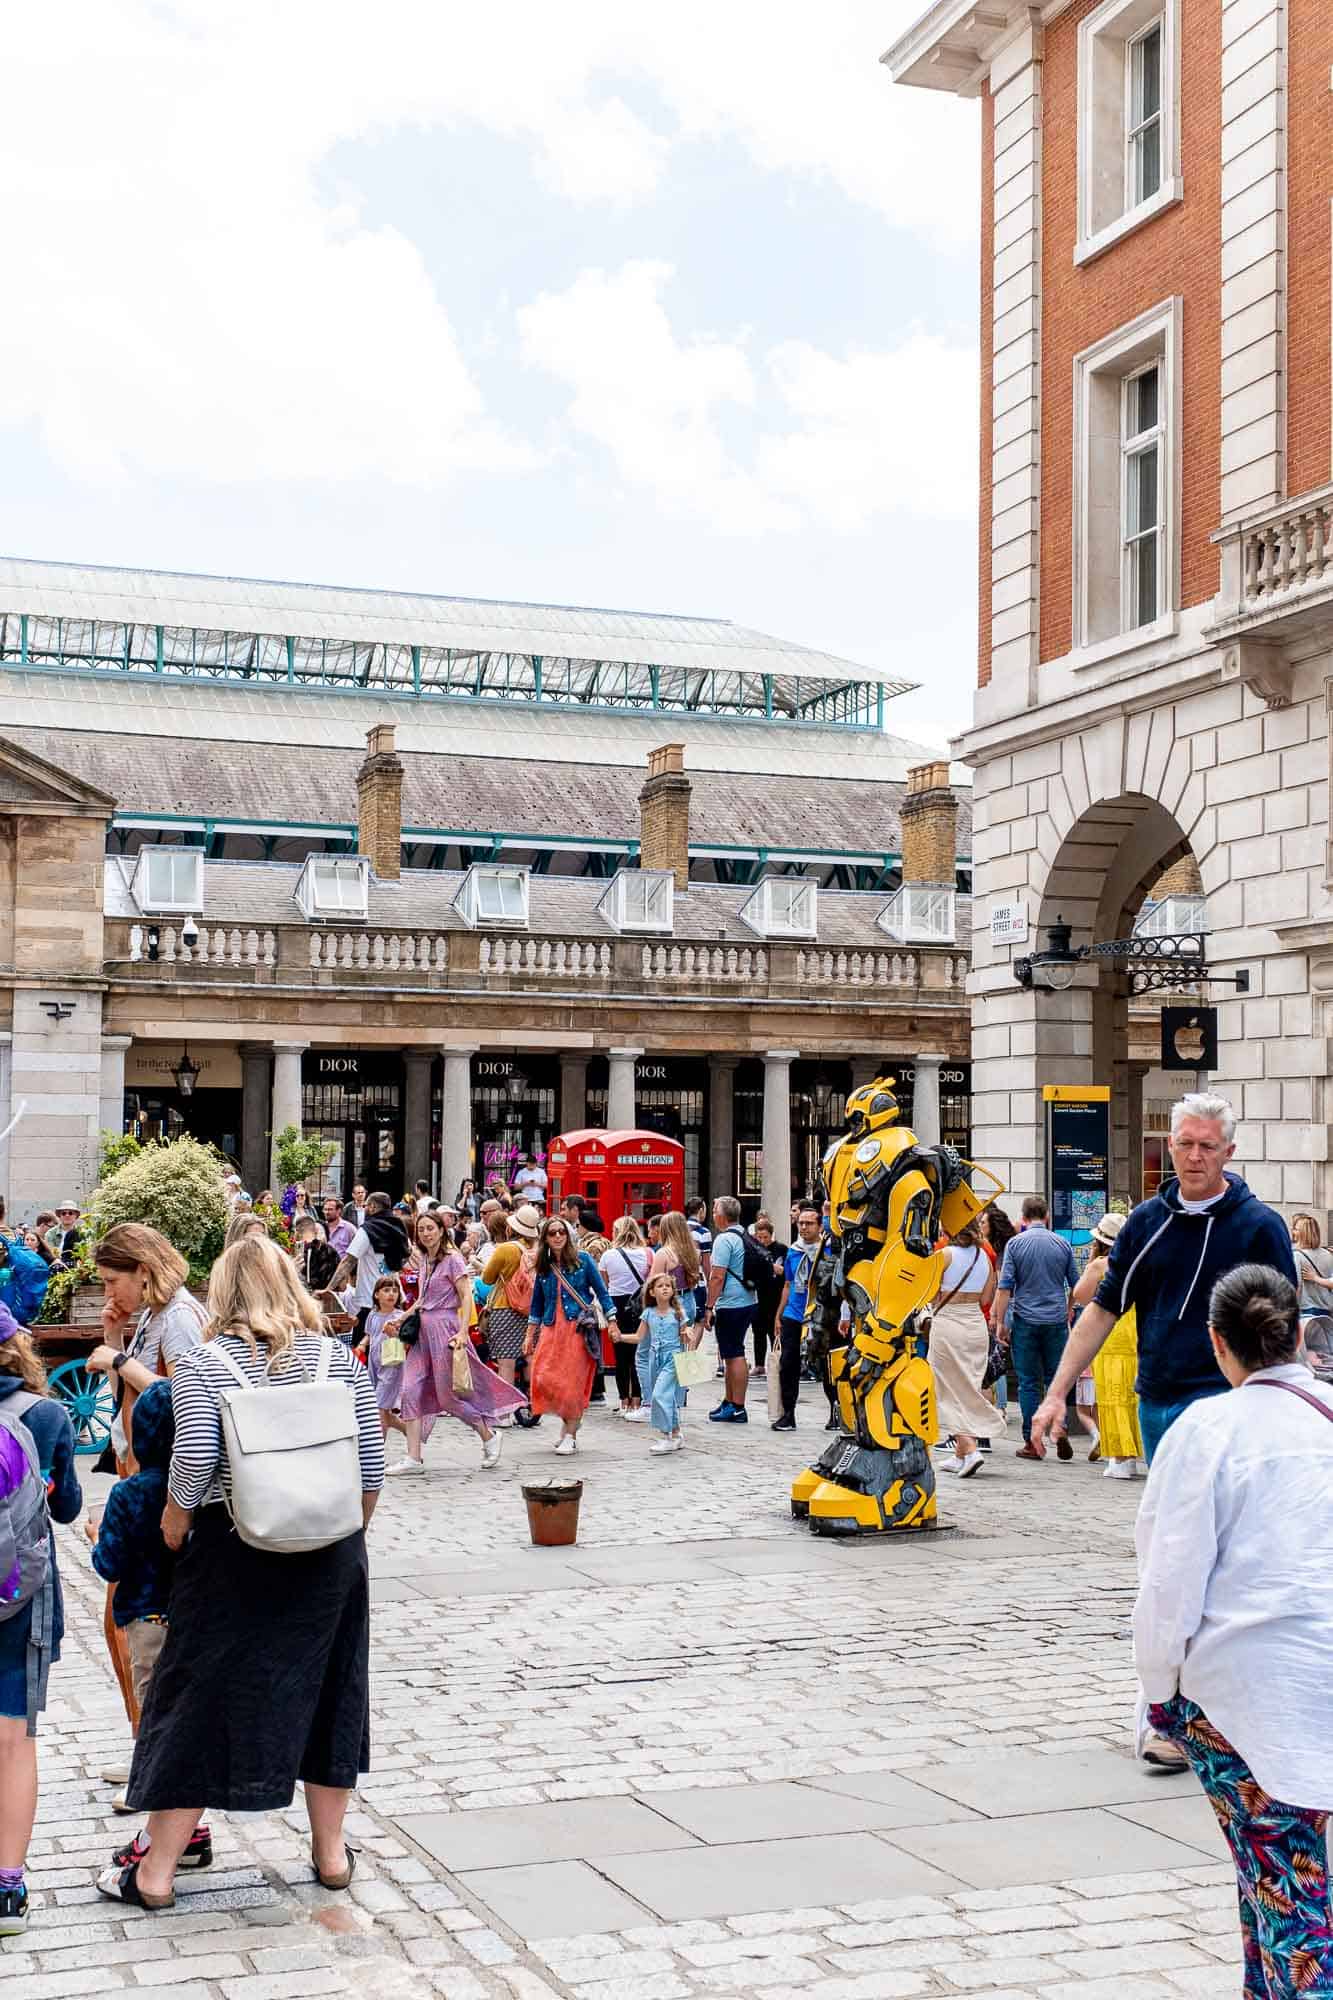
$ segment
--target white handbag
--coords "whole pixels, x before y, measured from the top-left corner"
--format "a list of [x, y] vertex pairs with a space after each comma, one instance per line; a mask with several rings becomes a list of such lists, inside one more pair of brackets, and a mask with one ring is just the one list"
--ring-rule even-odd
[[327, 1379], [333, 1343], [324, 1338], [314, 1379], [279, 1385], [265, 1375], [263, 1386], [256, 1387], [231, 1357], [211, 1342], [202, 1351], [219, 1359], [239, 1384], [220, 1393], [220, 1422], [232, 1488], [226, 1504], [236, 1532], [249, 1547], [272, 1553], [302, 1553], [320, 1550], [357, 1532], [364, 1526], [358, 1428], [354, 1398], [344, 1383]]

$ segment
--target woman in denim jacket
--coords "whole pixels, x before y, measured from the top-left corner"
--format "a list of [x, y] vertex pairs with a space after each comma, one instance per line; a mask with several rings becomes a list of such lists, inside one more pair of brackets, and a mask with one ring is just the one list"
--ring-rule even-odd
[[564, 1219], [555, 1215], [544, 1222], [540, 1235], [536, 1274], [524, 1345], [529, 1360], [530, 1406], [537, 1415], [550, 1412], [561, 1417], [562, 1430], [555, 1447], [557, 1455], [573, 1455], [577, 1448], [577, 1431], [588, 1406], [601, 1355], [601, 1328], [580, 1329], [578, 1319], [596, 1300], [608, 1320], [615, 1318], [611, 1296], [592, 1258], [576, 1248]]

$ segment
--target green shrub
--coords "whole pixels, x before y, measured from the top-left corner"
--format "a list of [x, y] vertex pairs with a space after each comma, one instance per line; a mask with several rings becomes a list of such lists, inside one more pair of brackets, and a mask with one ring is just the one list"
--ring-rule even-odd
[[282, 1188], [304, 1182], [314, 1192], [323, 1170], [337, 1150], [331, 1143], [312, 1137], [304, 1138], [296, 1125], [288, 1125], [278, 1132], [274, 1141], [274, 1151], [277, 1181]]
[[226, 1195], [221, 1182], [225, 1164], [214, 1149], [186, 1136], [166, 1144], [144, 1148], [99, 1185], [92, 1198], [89, 1211], [90, 1231], [94, 1243], [117, 1223], [136, 1222], [157, 1228], [190, 1263], [192, 1280], [202, 1278], [220, 1250], [227, 1221]]
[[103, 1182], [131, 1160], [140, 1156], [146, 1149], [140, 1140], [133, 1134], [119, 1134], [108, 1128], [99, 1133], [99, 1157], [98, 1182]]

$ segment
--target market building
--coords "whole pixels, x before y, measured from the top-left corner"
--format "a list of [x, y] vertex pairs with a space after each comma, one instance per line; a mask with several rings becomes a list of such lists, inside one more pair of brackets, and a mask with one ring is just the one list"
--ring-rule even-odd
[[333, 1145], [328, 1185], [431, 1183], [447, 1195], [582, 1124], [644, 1125], [684, 1142], [689, 1186], [779, 1207], [809, 1185], [853, 1083], [890, 1068], [917, 1123], [967, 1147], [970, 1119], [965, 943], [971, 859], [967, 791], [932, 754], [887, 732], [886, 707], [902, 680], [721, 622], [14, 562], [0, 563], [0, 1129], [21, 1111], [0, 1176], [18, 1214], [90, 1181], [100, 1129], [196, 1133], [235, 1158], [253, 1191], [269, 1183], [272, 1133], [295, 1123]]
[[[1017, 1190], [1043, 1183], [1042, 1087], [1097, 1083], [1111, 1087], [1115, 1187], [1137, 1195], [1161, 1172], [1161, 1121], [1180, 1079], [1163, 1070], [1148, 1025], [1130, 1023], [1130, 979], [1113, 954], [1078, 951], [1131, 937], [1149, 899], [1167, 912], [1157, 929], [1205, 934], [1209, 982], [1193, 988], [1203, 1030], [1216, 1006], [1217, 1058], [1197, 1066], [1233, 1099], [1241, 1119], [1240, 1160], [1255, 1192], [1284, 1208], [1333, 1209], [1333, 1112], [1328, 1085], [1333, 967], [1328, 735], [1333, 663], [1330, 216], [1333, 199], [1333, 10], [1312, 0], [1057, 0], [1045, 7], [939, 0], [884, 57], [898, 83], [977, 98], [982, 136], [980, 666], [973, 724], [956, 749], [974, 771], [973, 1120], [975, 1149]], [[1053, 991], [1044, 971], [1024, 987], [1014, 972], [1062, 918], [1072, 929], [1072, 956]], [[1186, 907], [1173, 912], [1155, 888], [1169, 869]]]

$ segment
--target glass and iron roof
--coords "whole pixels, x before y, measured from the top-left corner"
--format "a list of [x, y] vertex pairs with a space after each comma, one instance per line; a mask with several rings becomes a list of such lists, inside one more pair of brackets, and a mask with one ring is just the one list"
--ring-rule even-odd
[[209, 682], [426, 701], [505, 702], [547, 707], [742, 716], [790, 723], [883, 729], [885, 702], [914, 682], [718, 619], [448, 597], [38, 562], [0, 558], [0, 668], [171, 683]]

